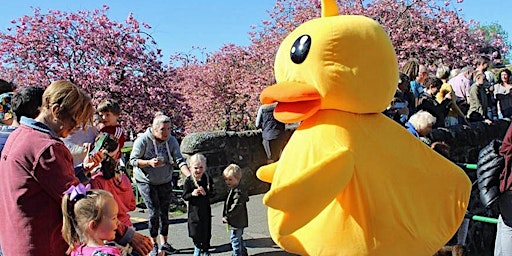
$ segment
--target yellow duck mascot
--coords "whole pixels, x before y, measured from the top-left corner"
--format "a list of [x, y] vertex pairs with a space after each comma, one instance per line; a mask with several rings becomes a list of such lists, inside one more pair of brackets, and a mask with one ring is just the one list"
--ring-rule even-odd
[[272, 239], [286, 251], [302, 255], [432, 255], [452, 237], [463, 220], [470, 196], [471, 184], [465, 173], [458, 167], [435, 152], [392, 120], [381, 114], [392, 98], [397, 86], [398, 74], [397, 60], [394, 49], [386, 33], [380, 25], [371, 19], [361, 16], [339, 16], [335, 0], [322, 0], [322, 17], [303, 23], [287, 36], [279, 47], [275, 62], [276, 84], [265, 89], [259, 97], [263, 104], [278, 103], [273, 114], [277, 119], [286, 123], [301, 122], [284, 149], [279, 161], [262, 167], [257, 172], [258, 178], [272, 185], [263, 200], [268, 207], [268, 223]]

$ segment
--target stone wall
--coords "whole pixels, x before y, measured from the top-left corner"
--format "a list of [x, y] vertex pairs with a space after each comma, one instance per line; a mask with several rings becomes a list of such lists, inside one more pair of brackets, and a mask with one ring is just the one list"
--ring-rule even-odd
[[[261, 130], [240, 132], [227, 132], [221, 131], [190, 134], [184, 138], [181, 144], [181, 151], [187, 157], [197, 153], [202, 153], [208, 158], [207, 171], [214, 180], [216, 192], [216, 197], [212, 198], [212, 202], [222, 201], [227, 195], [227, 190], [222, 177], [222, 171], [229, 163], [237, 163], [243, 170], [242, 184], [252, 195], [266, 192], [269, 188], [269, 184], [259, 181], [254, 174], [258, 168], [266, 163], [266, 157], [261, 141]], [[444, 141], [450, 145], [452, 160], [457, 163], [477, 163], [478, 151], [496, 137], [502, 139], [510, 123], [508, 120], [498, 120], [489, 125], [480, 122], [469, 125], [459, 125], [449, 129], [444, 128], [436, 129], [429, 135], [428, 142]], [[471, 221], [469, 230], [467, 247], [470, 255], [491, 255], [494, 247], [495, 225], [481, 222]], [[476, 183], [473, 187], [471, 199], [468, 211], [474, 214], [496, 217], [496, 210], [483, 209], [479, 197]], [[472, 182], [476, 179], [476, 171], [471, 169], [465, 169]], [[287, 129], [282, 139], [287, 141], [295, 129], [293, 127]]]

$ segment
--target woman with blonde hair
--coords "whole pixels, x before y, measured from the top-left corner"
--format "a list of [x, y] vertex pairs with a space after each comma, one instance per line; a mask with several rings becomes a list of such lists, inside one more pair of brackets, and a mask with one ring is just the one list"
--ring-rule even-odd
[[450, 94], [451, 103], [450, 104], [450, 108], [447, 116], [445, 119], [445, 127], [450, 127], [458, 124], [460, 119], [464, 121], [467, 125], [468, 123], [464, 114], [461, 110], [457, 104], [457, 98], [453, 89], [451, 85], [447, 82], [450, 75], [450, 67], [442, 65], [437, 68], [436, 73], [436, 77], [442, 80], [443, 83], [439, 91], [436, 95], [436, 100], [439, 104], [446, 98], [447, 94]]

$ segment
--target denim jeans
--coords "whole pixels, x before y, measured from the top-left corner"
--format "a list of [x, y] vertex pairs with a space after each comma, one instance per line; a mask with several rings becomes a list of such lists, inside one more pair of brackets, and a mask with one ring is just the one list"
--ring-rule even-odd
[[199, 247], [194, 246], [194, 252], [193, 256], [200, 256], [201, 254], [201, 249], [197, 248]]
[[194, 246], [194, 252], [193, 256], [209, 256], [211, 255], [208, 250], [201, 249], [196, 246]]
[[234, 256], [238, 256], [247, 255], [246, 246], [245, 248], [245, 243], [243, 240], [243, 228], [240, 228], [236, 229], [231, 229], [230, 232], [230, 238]]
[[142, 183], [136, 182], [137, 186], [140, 193], [143, 198], [146, 205], [149, 211], [149, 232], [151, 237], [157, 237], [159, 228], [161, 236], [168, 236], [169, 218], [169, 209], [171, 200], [172, 186], [170, 182], [165, 184], [157, 185], [151, 185], [146, 183]]

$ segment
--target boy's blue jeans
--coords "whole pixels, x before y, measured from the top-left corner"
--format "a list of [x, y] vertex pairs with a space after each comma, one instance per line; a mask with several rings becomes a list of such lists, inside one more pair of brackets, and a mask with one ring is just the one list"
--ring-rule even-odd
[[238, 256], [247, 255], [246, 246], [245, 248], [245, 243], [243, 240], [243, 228], [240, 228], [236, 229], [231, 229], [230, 232], [230, 238], [234, 256]]
[[203, 250], [199, 248], [196, 246], [194, 246], [194, 252], [193, 256], [209, 256], [211, 255], [208, 250]]
[[198, 247], [194, 246], [194, 252], [193, 256], [200, 256], [201, 255], [201, 251]]

